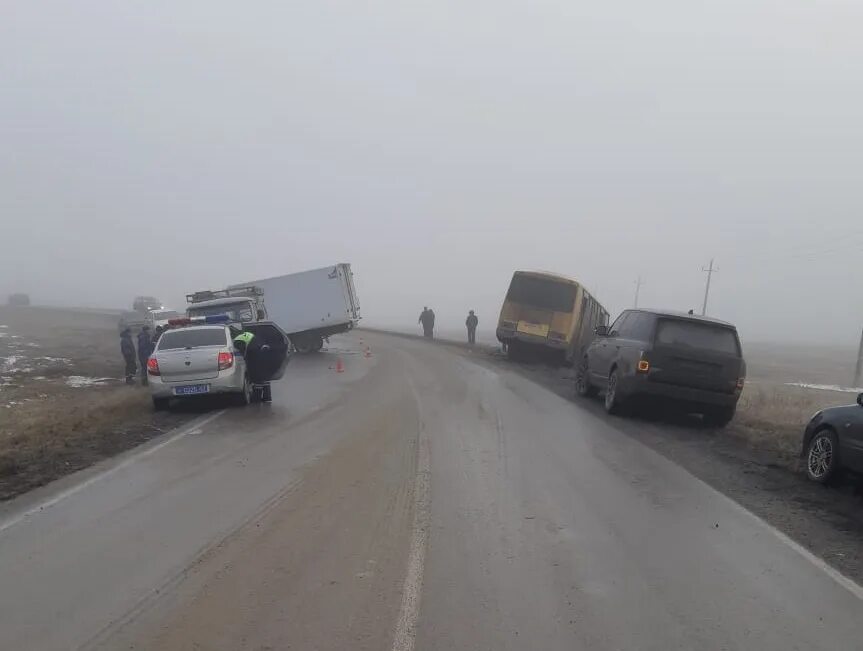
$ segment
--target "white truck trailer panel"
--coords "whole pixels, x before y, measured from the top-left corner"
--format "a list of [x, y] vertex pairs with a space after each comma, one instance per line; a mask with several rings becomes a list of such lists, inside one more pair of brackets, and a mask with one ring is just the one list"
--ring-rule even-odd
[[340, 263], [331, 266], [272, 278], [256, 280], [231, 286], [231, 288], [252, 285], [259, 287], [263, 290], [263, 299], [267, 314], [267, 319], [276, 323], [286, 332], [290, 334], [314, 330], [342, 329], [337, 326], [345, 326], [345, 330], [353, 326], [360, 317], [350, 264]]

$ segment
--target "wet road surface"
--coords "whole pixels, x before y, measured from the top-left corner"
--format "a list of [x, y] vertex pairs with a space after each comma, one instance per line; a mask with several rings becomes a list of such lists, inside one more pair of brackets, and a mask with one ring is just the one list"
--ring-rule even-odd
[[[210, 649], [860, 649], [861, 590], [727, 498], [615, 428], [614, 420], [589, 412], [506, 369], [490, 368], [448, 348], [384, 335], [356, 334], [335, 339], [330, 353], [296, 359], [274, 391], [274, 405], [216, 411], [131, 453], [5, 505], [0, 513], [0, 648]], [[371, 344], [372, 357], [362, 355], [362, 344]]]

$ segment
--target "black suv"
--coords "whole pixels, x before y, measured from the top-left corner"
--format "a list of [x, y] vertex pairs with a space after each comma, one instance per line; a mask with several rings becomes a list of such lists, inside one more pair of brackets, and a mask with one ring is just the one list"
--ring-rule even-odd
[[733, 418], [745, 377], [745, 365], [736, 328], [731, 324], [711, 318], [666, 311], [635, 309], [624, 311], [611, 326], [595, 328], [597, 336], [589, 346], [577, 367], [575, 381], [578, 395], [589, 396], [605, 390], [605, 408], [610, 413], [618, 413], [635, 397], [644, 397], [653, 402], [670, 401], [690, 412], [702, 413], [706, 424], [723, 427]]

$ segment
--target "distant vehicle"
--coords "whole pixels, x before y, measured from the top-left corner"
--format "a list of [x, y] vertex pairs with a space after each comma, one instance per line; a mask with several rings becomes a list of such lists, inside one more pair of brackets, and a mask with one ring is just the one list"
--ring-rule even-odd
[[178, 326], [163, 333], [147, 363], [149, 385], [155, 410], [168, 409], [171, 400], [203, 395], [222, 394], [234, 397], [238, 405], [246, 405], [269, 389], [269, 383], [282, 377], [290, 357], [289, 342], [285, 333], [271, 322], [260, 322], [243, 326], [272, 347], [275, 362], [271, 368], [262, 370], [262, 375], [255, 377], [250, 375], [243, 357], [234, 347], [231, 328], [224, 323]]
[[499, 341], [505, 345], [509, 355], [514, 356], [529, 349], [554, 351], [565, 361], [570, 362], [581, 357], [588, 344], [595, 338], [595, 327], [607, 324], [609, 313], [583, 286], [573, 279], [551, 273], [524, 271], [516, 271], [513, 276], [500, 313], [496, 334]]
[[132, 309], [137, 312], [144, 313], [156, 309], [161, 309], [164, 307], [157, 298], [150, 296], [139, 296], [134, 299]]
[[702, 413], [706, 424], [722, 427], [732, 420], [744, 384], [746, 369], [736, 328], [732, 324], [706, 317], [667, 311], [634, 309], [624, 311], [610, 327], [598, 326], [597, 336], [577, 365], [575, 377], [576, 393], [588, 397], [603, 389], [605, 393], [605, 409], [610, 413], [619, 413], [633, 399], [643, 397], [676, 405], [690, 412]]
[[189, 317], [228, 313], [236, 320], [245, 323], [263, 320], [272, 321], [288, 334], [295, 349], [303, 353], [320, 351], [327, 336], [352, 330], [360, 318], [360, 308], [354, 285], [352, 267], [347, 263], [340, 263], [328, 267], [232, 285], [223, 290], [198, 292], [187, 295]]
[[169, 309], [152, 309], [147, 314], [145, 319], [146, 323], [150, 328], [152, 330], [159, 326], [165, 327], [168, 323], [169, 320], [184, 316], [183, 314], [177, 311]]
[[30, 306], [30, 298], [28, 294], [22, 293], [16, 293], [12, 294], [8, 297], [7, 304], [11, 306]]
[[806, 472], [809, 479], [816, 482], [827, 484], [841, 476], [843, 469], [863, 473], [863, 392], [857, 396], [857, 404], [827, 408], [816, 413], [811, 419], [805, 429], [802, 443], [801, 456], [805, 463]]

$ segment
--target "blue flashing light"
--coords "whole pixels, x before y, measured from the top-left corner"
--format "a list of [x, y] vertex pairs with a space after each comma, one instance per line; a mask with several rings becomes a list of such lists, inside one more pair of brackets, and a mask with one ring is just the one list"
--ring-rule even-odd
[[205, 317], [205, 323], [224, 323], [230, 321], [230, 316], [227, 314], [221, 314], [217, 315], [210, 315]]

